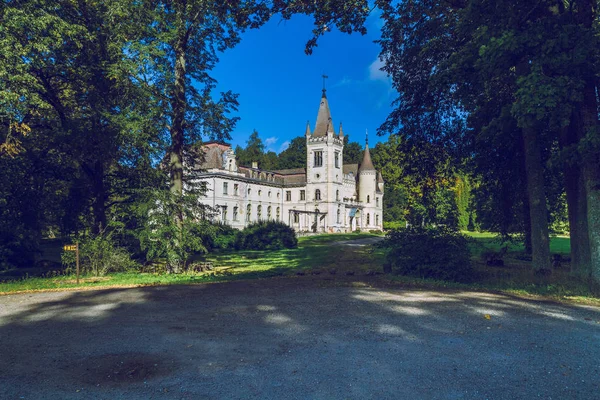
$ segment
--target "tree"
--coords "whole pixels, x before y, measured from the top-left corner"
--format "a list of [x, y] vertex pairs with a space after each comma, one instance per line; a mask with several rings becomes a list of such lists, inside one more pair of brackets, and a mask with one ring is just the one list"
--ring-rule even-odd
[[344, 164], [357, 164], [362, 162], [363, 156], [363, 149], [358, 142], [350, 142], [349, 135], [344, 135]]
[[305, 168], [307, 160], [306, 149], [306, 138], [302, 136], [303, 137], [297, 137], [291, 140], [289, 146], [283, 151], [278, 155], [279, 159], [279, 169], [284, 169]]

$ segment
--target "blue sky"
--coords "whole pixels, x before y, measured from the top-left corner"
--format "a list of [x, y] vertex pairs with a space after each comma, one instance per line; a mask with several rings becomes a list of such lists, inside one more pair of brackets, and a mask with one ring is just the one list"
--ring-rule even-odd
[[239, 95], [240, 108], [237, 114], [241, 119], [232, 135], [232, 145], [244, 145], [251, 132], [256, 128], [269, 150], [280, 152], [293, 137], [304, 135], [307, 119], [314, 130], [320, 100], [323, 74], [327, 74], [327, 94], [336, 131], [341, 121], [350, 139], [364, 145], [365, 131], [369, 131], [370, 145], [387, 138], [377, 136], [376, 131], [391, 110], [391, 102], [396, 98], [388, 77], [378, 69], [381, 63], [378, 58], [379, 46], [372, 42], [379, 37], [380, 22], [377, 16], [370, 17], [367, 25], [369, 33], [364, 36], [357, 34], [348, 35], [333, 31], [323, 36], [310, 56], [305, 55], [304, 47], [311, 34], [312, 22], [309, 17], [297, 16], [286, 22], [277, 16], [259, 29], [244, 33], [241, 43], [221, 55], [220, 62], [212, 74], [218, 81], [217, 91], [231, 90]]

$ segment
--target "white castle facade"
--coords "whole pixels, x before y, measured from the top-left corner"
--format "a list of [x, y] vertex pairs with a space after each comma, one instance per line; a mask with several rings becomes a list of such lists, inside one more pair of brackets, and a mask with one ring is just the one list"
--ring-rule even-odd
[[362, 162], [358, 164], [344, 164], [344, 134], [341, 123], [337, 134], [334, 129], [326, 93], [323, 89], [315, 130], [311, 132], [309, 123], [306, 128], [306, 168], [271, 171], [263, 170], [255, 163], [251, 166], [238, 166], [231, 145], [213, 142], [204, 144], [205, 158], [201, 178], [207, 185], [207, 193], [200, 201], [218, 211], [217, 219], [238, 229], [260, 220], [277, 220], [288, 224], [298, 232], [349, 232], [357, 230], [383, 230], [383, 207], [384, 183], [380, 172], [376, 171], [372, 163], [367, 142]]

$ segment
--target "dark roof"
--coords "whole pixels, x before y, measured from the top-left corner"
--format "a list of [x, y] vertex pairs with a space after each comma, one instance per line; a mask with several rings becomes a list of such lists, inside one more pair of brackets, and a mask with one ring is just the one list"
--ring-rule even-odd
[[322, 137], [327, 136], [327, 132], [330, 131], [335, 133], [334, 130], [330, 111], [327, 98], [324, 90], [323, 90], [315, 128], [313, 135], [315, 137]]
[[371, 160], [368, 144], [366, 144], [362, 162], [361, 162], [359, 170], [359, 172], [364, 171], [375, 171], [375, 169]]
[[344, 164], [343, 167], [343, 174], [347, 174], [351, 172], [356, 176], [358, 171], [358, 164]]
[[306, 172], [305, 168], [295, 168], [293, 169], [276, 170], [272, 172], [282, 175], [288, 175], [305, 174]]

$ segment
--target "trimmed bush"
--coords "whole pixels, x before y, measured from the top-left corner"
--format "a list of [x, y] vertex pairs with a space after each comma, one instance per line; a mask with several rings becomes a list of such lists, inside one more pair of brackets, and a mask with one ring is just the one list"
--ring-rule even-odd
[[293, 248], [297, 247], [298, 241], [296, 237], [294, 229], [281, 222], [273, 221], [261, 221], [247, 226], [237, 236], [235, 248], [239, 250], [277, 250], [285, 248]]
[[468, 281], [472, 276], [473, 272], [467, 238], [456, 231], [443, 227], [432, 228], [410, 227], [405, 229], [394, 230], [388, 233], [383, 245], [388, 248], [386, 264], [395, 273], [423, 278], [427, 278], [454, 281]]

